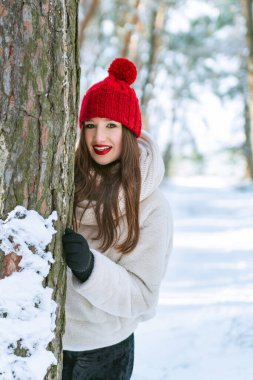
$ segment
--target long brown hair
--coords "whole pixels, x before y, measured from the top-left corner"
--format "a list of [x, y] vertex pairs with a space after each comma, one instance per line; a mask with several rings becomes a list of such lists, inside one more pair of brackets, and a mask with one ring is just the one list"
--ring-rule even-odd
[[[127, 128], [123, 126], [123, 140], [122, 153], [120, 159], [108, 165], [99, 165], [92, 159], [88, 151], [85, 140], [84, 126], [82, 129], [80, 138], [75, 157], [75, 184], [74, 207], [74, 216], [73, 220], [74, 228], [77, 229], [76, 209], [80, 201], [87, 200], [87, 206], [82, 216], [83, 216], [87, 208], [95, 204], [94, 211], [98, 227], [98, 235], [93, 239], [101, 239], [102, 241], [100, 248], [103, 252], [113, 245], [121, 253], [126, 254], [132, 251], [137, 245], [139, 238], [139, 206], [141, 183], [138, 142], [134, 134]], [[125, 206], [125, 211], [128, 229], [127, 238], [120, 244], [118, 244], [117, 227], [119, 223], [120, 214], [119, 203], [119, 194], [121, 189], [123, 190]], [[95, 201], [95, 203], [90, 202]]]

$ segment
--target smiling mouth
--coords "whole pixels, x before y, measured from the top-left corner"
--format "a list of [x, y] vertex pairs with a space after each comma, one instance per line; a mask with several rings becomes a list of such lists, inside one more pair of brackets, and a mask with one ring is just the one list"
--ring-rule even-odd
[[107, 146], [99, 146], [95, 145], [97, 146], [93, 146], [93, 148], [96, 154], [101, 155], [107, 154], [112, 148], [113, 147]]

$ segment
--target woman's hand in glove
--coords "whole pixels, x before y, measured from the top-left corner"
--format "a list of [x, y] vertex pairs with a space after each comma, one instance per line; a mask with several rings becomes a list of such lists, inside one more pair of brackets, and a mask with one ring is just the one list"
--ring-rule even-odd
[[94, 265], [94, 257], [85, 238], [82, 235], [75, 232], [71, 229], [67, 228], [64, 235], [62, 237], [63, 249], [65, 254], [66, 262], [68, 266], [72, 271], [77, 278], [82, 282], [86, 281], [90, 275], [93, 269]]

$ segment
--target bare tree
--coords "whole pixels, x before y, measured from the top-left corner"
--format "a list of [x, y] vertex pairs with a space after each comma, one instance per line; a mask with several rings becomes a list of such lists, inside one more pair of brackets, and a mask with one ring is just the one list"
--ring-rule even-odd
[[65, 267], [61, 251], [61, 231], [70, 222], [72, 215], [73, 181], [74, 151], [76, 135], [76, 120], [79, 98], [78, 17], [78, 1], [66, 0], [46, 0], [42, 2], [0, 1], [0, 63], [0, 181], [0, 217], [6, 217], [7, 213], [17, 205], [22, 205], [29, 209], [34, 209], [46, 217], [55, 209], [59, 215], [56, 227], [58, 232], [50, 248], [55, 260], [45, 284], [53, 288], [53, 296], [58, 305], [55, 337], [50, 346], [57, 359], [58, 365], [51, 368], [45, 379], [61, 379], [61, 338], [64, 320], [65, 278]]
[[146, 114], [146, 110], [148, 103], [153, 97], [152, 90], [157, 71], [157, 58], [161, 44], [161, 35], [163, 32], [165, 17], [167, 11], [168, 5], [163, 2], [160, 2], [159, 5], [153, 5], [151, 11], [150, 22], [148, 26], [148, 31], [149, 51], [148, 60], [145, 66], [146, 72], [146, 76], [144, 81], [142, 85], [142, 90], [141, 103], [143, 112], [144, 126], [148, 130], [148, 124]]
[[[126, 57], [130, 55], [131, 48], [131, 40], [139, 22], [140, 21], [138, 15], [138, 9], [140, 5], [140, 0], [135, 0], [135, 2], [133, 8], [132, 8], [130, 13], [125, 17], [124, 18], [124, 25], [127, 24], [128, 26], [126, 30], [124, 30], [123, 45], [121, 56]], [[131, 55], [133, 55], [133, 51], [132, 53]]]
[[[251, 164], [247, 158], [248, 168], [252, 168], [253, 164], [252, 148], [253, 144], [253, 8], [252, 10], [253, 4], [252, 0], [241, 0], [242, 11], [246, 21], [246, 40], [248, 48], [248, 68], [247, 66], [248, 73], [249, 100], [248, 98], [249, 105], [249, 120], [245, 122], [246, 127], [247, 147], [248, 147], [247, 151], [251, 156]], [[248, 112], [246, 106], [245, 112]]]
[[[97, 9], [99, 5], [99, 0], [91, 0], [91, 2], [83, 18], [80, 22], [80, 29], [79, 33], [80, 39], [80, 47], [82, 47], [85, 39], [85, 31], [89, 23], [96, 12]], [[85, 9], [86, 4], [85, 0], [81, 0], [81, 6], [82, 4]]]

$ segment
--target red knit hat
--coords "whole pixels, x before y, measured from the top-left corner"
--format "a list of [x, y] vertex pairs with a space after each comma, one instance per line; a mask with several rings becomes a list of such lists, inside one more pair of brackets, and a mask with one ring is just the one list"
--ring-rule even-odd
[[127, 59], [123, 58], [116, 58], [111, 64], [108, 70], [109, 75], [104, 80], [93, 85], [83, 97], [79, 118], [79, 127], [82, 128], [82, 123], [96, 117], [107, 118], [119, 122], [130, 130], [139, 138], [141, 131], [141, 114], [138, 99], [134, 90], [130, 86], [135, 80], [137, 76], [137, 71], [135, 65]]

